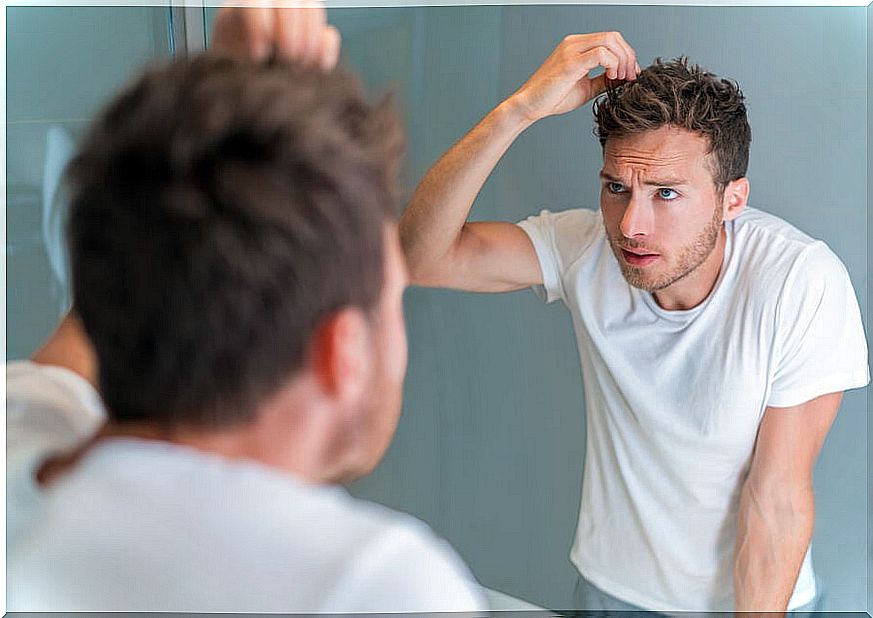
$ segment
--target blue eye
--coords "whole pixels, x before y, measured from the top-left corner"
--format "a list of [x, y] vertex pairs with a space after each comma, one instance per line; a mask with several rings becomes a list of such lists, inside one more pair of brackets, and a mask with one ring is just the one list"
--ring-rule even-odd
[[676, 199], [679, 195], [675, 190], [667, 188], [658, 188], [658, 194], [659, 198], [669, 201]]
[[612, 193], [620, 193], [624, 191], [624, 184], [617, 182], [609, 182], [607, 185], [607, 189]]

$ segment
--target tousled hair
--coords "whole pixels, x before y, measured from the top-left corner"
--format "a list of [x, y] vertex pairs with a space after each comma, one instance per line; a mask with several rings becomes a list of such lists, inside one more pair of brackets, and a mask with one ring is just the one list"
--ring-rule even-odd
[[96, 119], [69, 169], [68, 183], [72, 196], [69, 227], [74, 306], [97, 353], [100, 389], [111, 419], [117, 422], [149, 422], [169, 426], [221, 427], [251, 421], [259, 404], [305, 363], [309, 340], [321, 319], [346, 306], [374, 308], [383, 286], [384, 225], [393, 219], [398, 190], [395, 184], [403, 143], [401, 126], [389, 99], [368, 103], [356, 78], [341, 68], [327, 74], [279, 62], [258, 64], [206, 54], [151, 68], [121, 93]]
[[609, 89], [595, 101], [593, 108], [596, 122], [595, 132], [603, 148], [609, 139], [658, 129], [664, 126], [679, 127], [706, 137], [711, 155], [710, 169], [716, 189], [721, 193], [729, 182], [744, 177], [747, 169], [751, 136], [743, 94], [735, 82], [719, 78], [695, 65], [689, 65], [687, 58], [683, 57], [666, 62], [659, 58], [641, 72], [635, 81], [623, 83]]

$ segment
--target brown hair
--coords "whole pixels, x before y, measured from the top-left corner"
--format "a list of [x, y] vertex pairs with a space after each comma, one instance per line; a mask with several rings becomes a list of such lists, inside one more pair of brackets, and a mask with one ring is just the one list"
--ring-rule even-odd
[[397, 172], [402, 149], [402, 130], [389, 100], [369, 105], [356, 78], [342, 69], [327, 74], [280, 63], [261, 65], [202, 55], [150, 69], [124, 91], [96, 119], [69, 171], [72, 199], [69, 227], [74, 304], [96, 349], [99, 365], [99, 387], [113, 420], [155, 422], [163, 425], [220, 426], [250, 421], [259, 403], [302, 366], [310, 338], [320, 319], [345, 306], [374, 307], [382, 289], [384, 224], [394, 217]]
[[705, 136], [709, 142], [709, 151], [712, 155], [711, 173], [718, 191], [722, 192], [730, 181], [744, 177], [747, 170], [751, 132], [747, 117], [743, 94], [736, 83], [719, 78], [695, 65], [689, 66], [687, 58], [683, 57], [665, 63], [659, 58], [650, 66], [643, 70], [635, 81], [627, 82], [610, 89], [594, 103], [594, 112], [596, 123], [595, 133], [604, 147], [608, 138], [655, 130], [666, 125], [676, 126]]

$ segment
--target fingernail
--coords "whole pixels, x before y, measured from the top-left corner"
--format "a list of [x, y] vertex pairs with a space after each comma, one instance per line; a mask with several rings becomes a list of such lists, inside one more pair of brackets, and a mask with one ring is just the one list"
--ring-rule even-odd
[[258, 41], [253, 43], [251, 52], [253, 56], [256, 61], [261, 61], [266, 60], [269, 50], [267, 44], [263, 41]]

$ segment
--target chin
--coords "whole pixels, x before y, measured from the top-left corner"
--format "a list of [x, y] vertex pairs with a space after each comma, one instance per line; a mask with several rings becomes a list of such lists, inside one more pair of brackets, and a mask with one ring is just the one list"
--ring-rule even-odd
[[358, 464], [348, 467], [342, 474], [338, 475], [334, 482], [341, 484], [347, 484], [358, 480], [370, 474], [375, 468], [378, 462], [374, 463]]
[[657, 286], [658, 282], [650, 277], [643, 276], [637, 269], [631, 270], [622, 268], [622, 274], [626, 282], [631, 286], [638, 289], [649, 292], [653, 292], [663, 288]]
[[378, 466], [382, 459], [384, 453], [380, 451], [379, 455], [372, 455], [365, 461], [359, 467], [359, 476], [364, 476], [369, 474], [373, 472]]
[[387, 451], [390, 444], [390, 440], [387, 442], [376, 437], [371, 435], [366, 444], [361, 445], [362, 451], [359, 456], [357, 464], [354, 469], [355, 478], [360, 478], [370, 474], [377, 468], [383, 459]]

